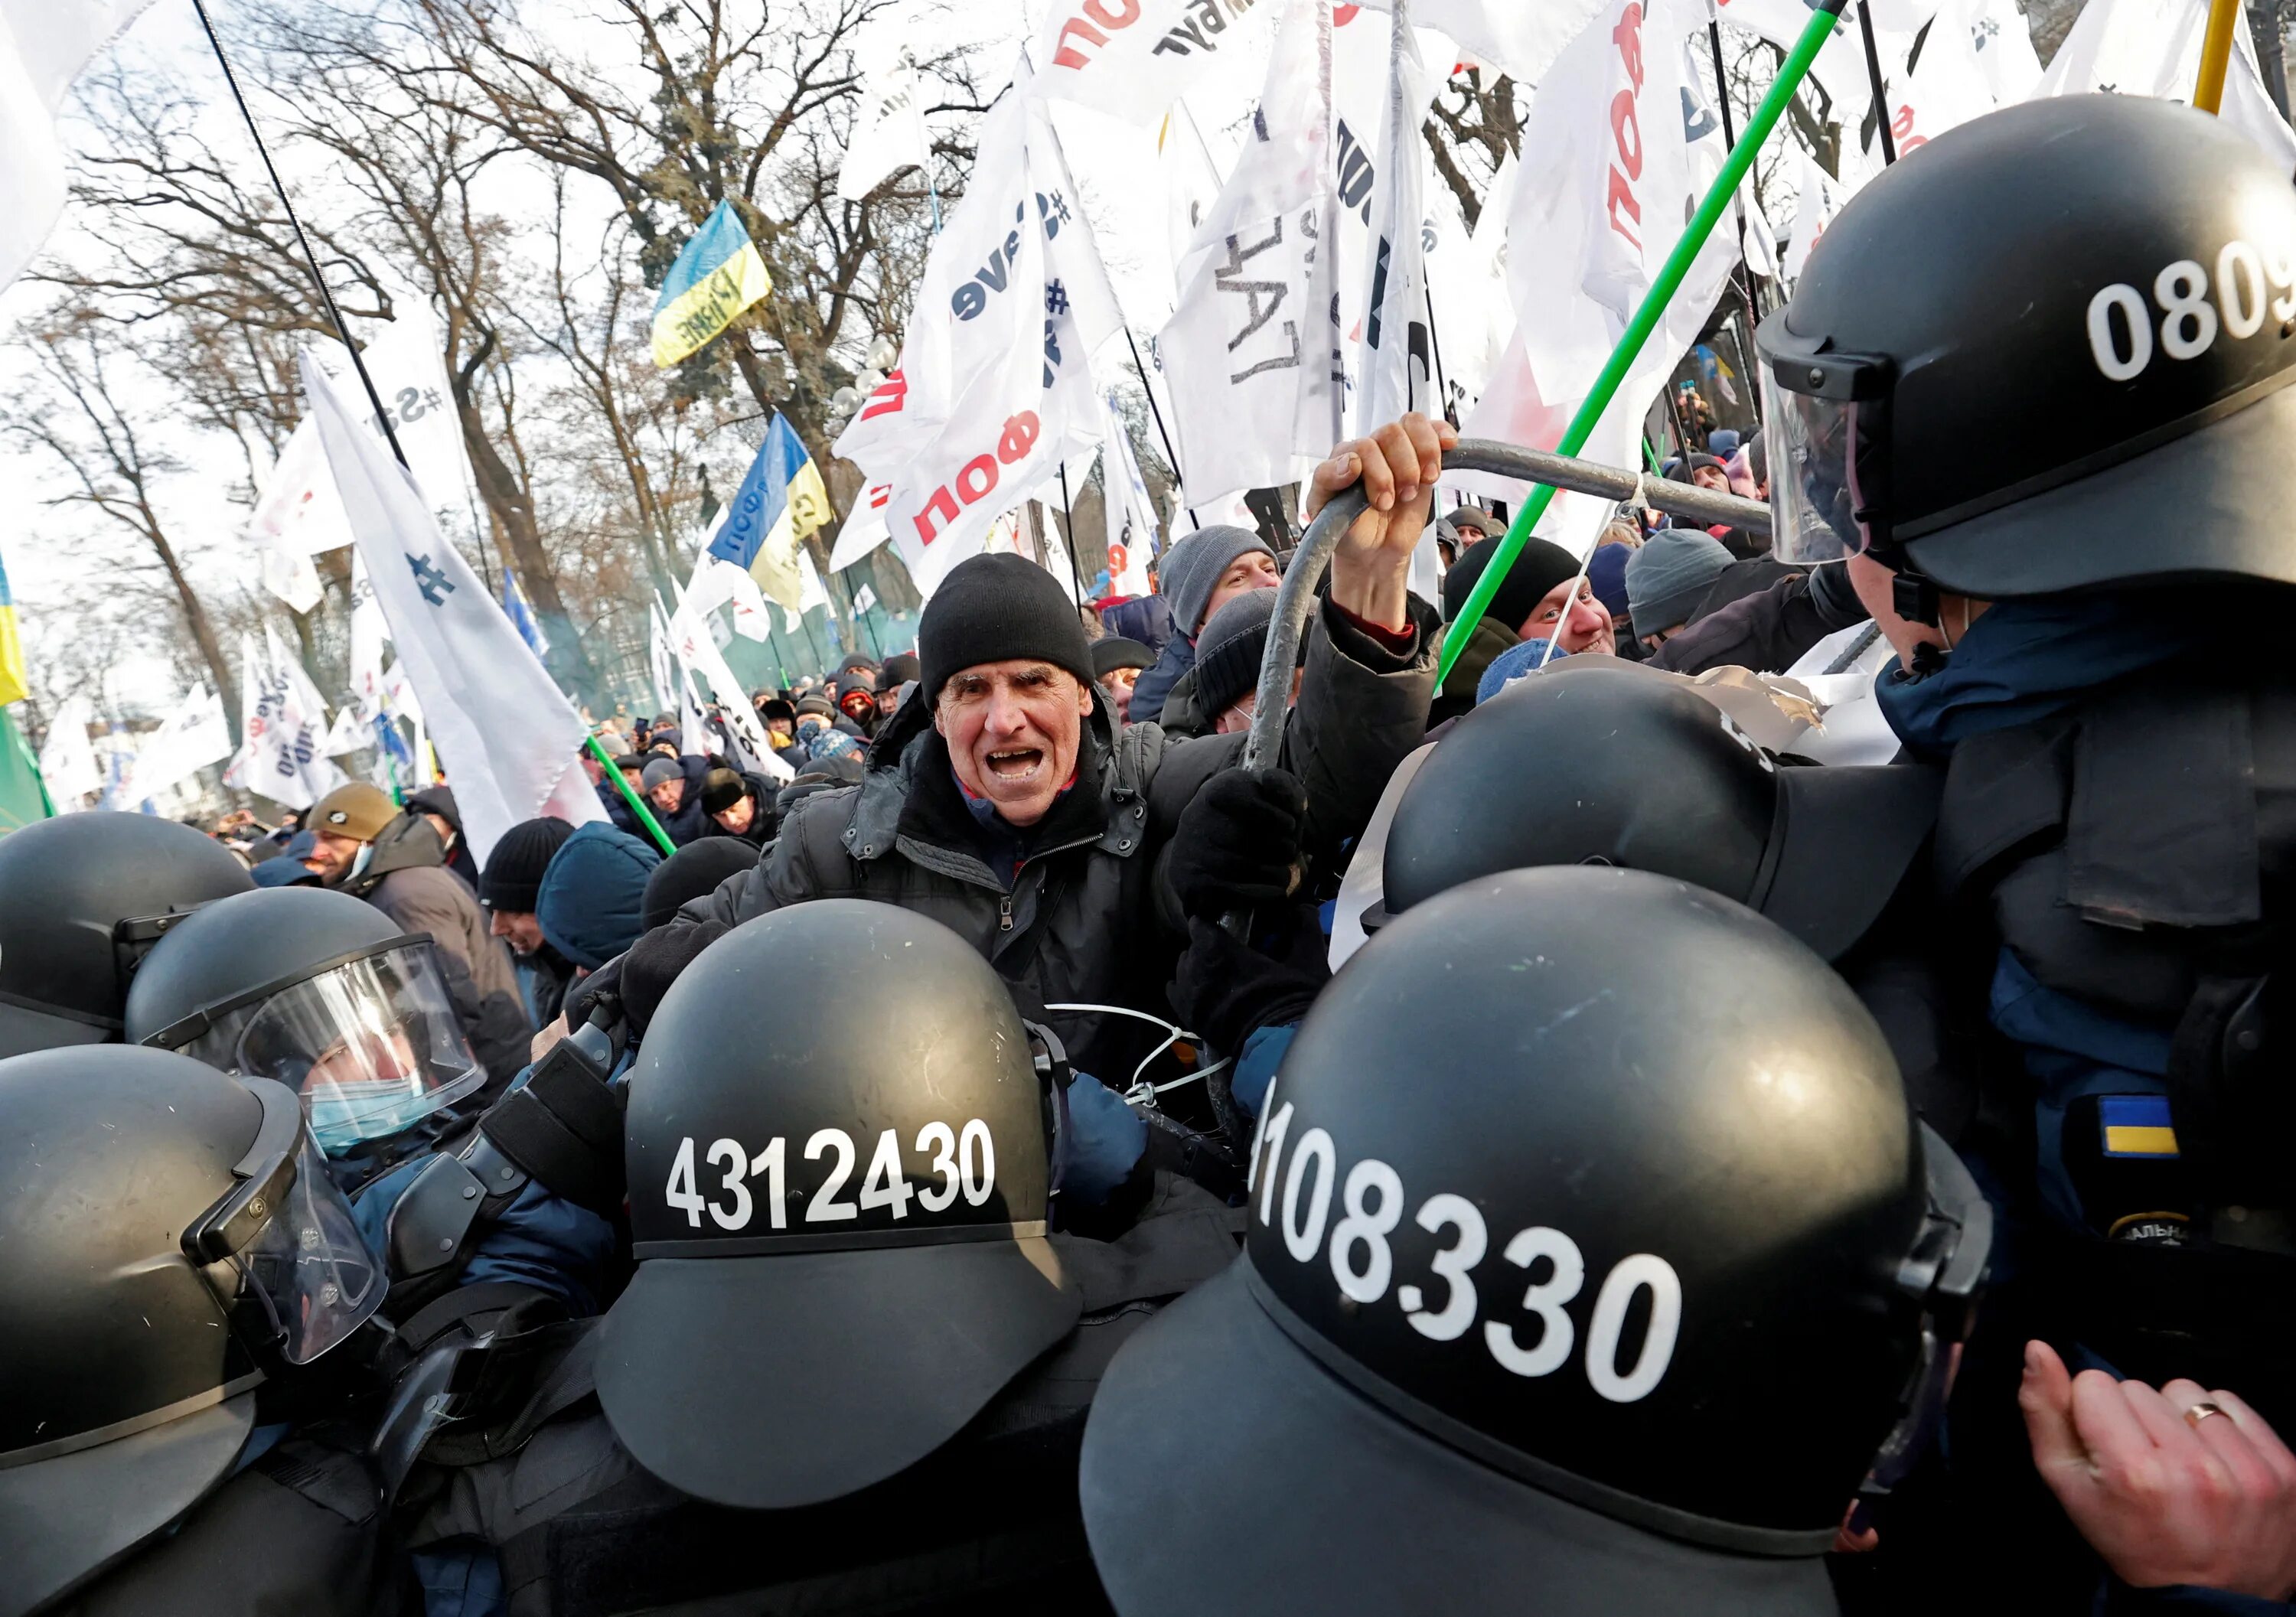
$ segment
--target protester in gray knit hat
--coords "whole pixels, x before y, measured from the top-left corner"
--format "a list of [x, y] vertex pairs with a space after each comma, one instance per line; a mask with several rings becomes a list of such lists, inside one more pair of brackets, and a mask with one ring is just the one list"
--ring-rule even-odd
[[1718, 577], [1734, 562], [1729, 549], [1705, 533], [1689, 529], [1668, 529], [1654, 535], [1628, 559], [1625, 577], [1633, 629], [1638, 639], [1654, 648], [1684, 626]]
[[1159, 573], [1160, 591], [1171, 608], [1176, 635], [1163, 646], [1157, 661], [1136, 684], [1131, 706], [1141, 719], [1154, 720], [1161, 715], [1168, 697], [1194, 663], [1194, 643], [1203, 626], [1227, 601], [1249, 590], [1276, 586], [1282, 578], [1273, 553], [1257, 532], [1236, 526], [1215, 525], [1186, 536], [1164, 553]]

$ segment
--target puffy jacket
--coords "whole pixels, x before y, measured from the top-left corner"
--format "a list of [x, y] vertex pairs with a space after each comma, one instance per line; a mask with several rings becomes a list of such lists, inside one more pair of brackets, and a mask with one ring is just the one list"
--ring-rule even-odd
[[1102, 622], [1108, 634], [1130, 638], [1158, 653], [1174, 636], [1175, 628], [1169, 603], [1160, 595], [1151, 595], [1112, 603], [1099, 610]]
[[592, 971], [624, 951], [642, 932], [645, 882], [661, 858], [650, 845], [608, 825], [594, 822], [579, 826], [554, 852], [537, 891], [536, 915], [547, 943], [576, 965]]
[[[1237, 761], [1247, 738], [1240, 734], [1181, 743], [1145, 722], [1112, 733], [1103, 706], [1095, 706], [1078, 779], [1094, 770], [1097, 792], [1070, 791], [1030, 833], [1009, 885], [990, 865], [981, 831], [959, 796], [946, 747], [920, 704], [904, 707], [881, 741], [861, 786], [819, 792], [794, 806], [760, 866], [686, 906], [671, 927], [733, 924], [807, 899], [848, 897], [893, 903], [941, 921], [970, 940], [1013, 987], [1025, 1009], [1050, 1003], [1099, 1003], [1168, 1014], [1164, 988], [1185, 934], [1168, 885], [1158, 880], [1159, 859], [1186, 804], [1213, 773]], [[1414, 598], [1409, 647], [1391, 653], [1326, 603], [1313, 628], [1302, 692], [1287, 721], [1281, 763], [1307, 784], [1309, 855], [1318, 869], [1339, 870], [1343, 845], [1362, 830], [1394, 766], [1423, 739], [1440, 629], [1434, 610]], [[1120, 1084], [1156, 1036], [1118, 1016], [1048, 1013], [1079, 1068]]]
[[365, 867], [343, 883], [342, 890], [367, 900], [406, 932], [428, 935], [434, 942], [451, 1000], [477, 1058], [488, 1074], [490, 1090], [505, 1086], [527, 1063], [532, 1031], [513, 963], [506, 946], [490, 934], [488, 918], [463, 882], [446, 868], [446, 852], [435, 829], [417, 814], [407, 813], [390, 822], [376, 838]]
[[[1218, 717], [1204, 714], [1199, 692], [1199, 670], [1192, 665], [1175, 684], [1157, 716], [1157, 722], [1175, 739], [1192, 739], [1213, 734]], [[1141, 714], [1136, 687], [1135, 714]]]

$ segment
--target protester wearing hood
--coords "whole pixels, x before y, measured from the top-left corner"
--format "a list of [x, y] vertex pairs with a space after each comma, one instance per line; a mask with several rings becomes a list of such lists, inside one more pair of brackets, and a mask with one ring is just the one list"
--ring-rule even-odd
[[447, 867], [476, 895], [480, 872], [463, 833], [461, 818], [451, 788], [443, 784], [421, 790], [407, 796], [405, 807], [410, 811], [421, 813], [437, 832], [447, 855]]
[[1686, 529], [1669, 529], [1657, 534], [1634, 553], [1625, 572], [1632, 624], [1636, 638], [1653, 652], [1685, 624], [1732, 561], [1729, 553], [1712, 537]]
[[[1292, 891], [1293, 838], [1252, 839], [1214, 813], [1176, 837], [1205, 784], [1234, 766], [1244, 742], [1237, 735], [1180, 743], [1150, 724], [1117, 730], [1094, 693], [1090, 649], [1064, 593], [1044, 570], [1015, 555], [972, 557], [949, 571], [922, 616], [919, 695], [880, 737], [860, 788], [819, 792], [794, 806], [758, 869], [694, 904], [635, 948], [614, 973], [626, 1011], [643, 1023], [678, 971], [712, 939], [754, 915], [818, 897], [865, 897], [915, 909], [959, 930], [1029, 1001], [1128, 1005], [1161, 1014], [1185, 895], [1228, 882]], [[1415, 415], [1341, 447], [1315, 472], [1316, 504], [1362, 480], [1374, 499], [1334, 555], [1328, 597], [1311, 621], [1306, 677], [1269, 775], [1232, 778], [1297, 827], [1313, 873], [1338, 872], [1341, 848], [1361, 830], [1388, 776], [1424, 732], [1438, 630], [1431, 610], [1408, 595], [1407, 572], [1453, 430]], [[1156, 1040], [1127, 1018], [1051, 1012], [1048, 1018], [1080, 1068], [1121, 1083]]]
[[447, 854], [430, 820], [418, 812], [401, 813], [384, 792], [362, 782], [339, 787], [315, 804], [309, 817], [316, 840], [305, 865], [325, 884], [366, 900], [406, 932], [427, 935], [437, 947], [439, 964], [465, 1034], [494, 1087], [506, 1084], [525, 1066], [531, 1030], [510, 954], [495, 936], [472, 892], [446, 868]]
[[[1574, 556], [1557, 545], [1534, 538], [1528, 539], [1477, 624], [1431, 711], [1432, 722], [1440, 723], [1471, 709], [1481, 675], [1494, 659], [1528, 636], [1554, 637], [1569, 652], [1614, 653], [1615, 645], [1608, 614], [1597, 602]], [[1446, 619], [1456, 619], [1500, 547], [1500, 539], [1488, 539], [1468, 550], [1445, 577], [1443, 593]]]
[[674, 725], [662, 725], [650, 731], [646, 751], [652, 755], [676, 758], [685, 753], [684, 737], [681, 730]]
[[837, 707], [840, 713], [859, 729], [865, 738], [873, 735], [879, 722], [876, 670], [869, 665], [861, 662], [840, 671]]
[[578, 975], [586, 975], [627, 949], [643, 932], [644, 897], [648, 879], [662, 857], [644, 842], [595, 822], [577, 828], [551, 858], [537, 892], [535, 917], [546, 942], [574, 965]]
[[753, 847], [761, 847], [772, 839], [776, 823], [774, 803], [777, 787], [765, 777], [726, 767], [709, 770], [701, 784], [701, 804], [711, 822], [714, 835], [740, 839]]
[[1280, 584], [1280, 574], [1273, 551], [1257, 532], [1238, 527], [1217, 525], [1189, 534], [1165, 552], [1160, 570], [1160, 591], [1171, 612], [1175, 632], [1162, 648], [1155, 663], [1136, 684], [1132, 699], [1142, 721], [1159, 722], [1169, 697], [1193, 664], [1195, 640], [1204, 624], [1228, 599], [1247, 590]]
[[575, 830], [567, 820], [544, 816], [515, 825], [503, 833], [489, 854], [480, 884], [480, 902], [488, 915], [491, 932], [511, 948], [529, 1020], [537, 1027], [545, 1026], [557, 1017], [563, 996], [573, 977], [573, 964], [546, 941], [536, 914], [542, 878], [554, 855]]
[[675, 847], [682, 847], [710, 832], [710, 823], [701, 803], [701, 783], [711, 767], [708, 759], [694, 756], [656, 757], [647, 761], [642, 777], [644, 791], [656, 819]]
[[1131, 721], [1132, 700], [1138, 678], [1154, 663], [1156, 653], [1142, 643], [1112, 634], [1093, 643], [1091, 650], [1097, 683], [1109, 700], [1118, 728]]

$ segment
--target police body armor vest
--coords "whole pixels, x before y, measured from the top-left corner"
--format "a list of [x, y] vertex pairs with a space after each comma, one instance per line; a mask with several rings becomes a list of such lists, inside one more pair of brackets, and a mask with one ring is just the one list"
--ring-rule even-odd
[[2238, 1388], [2278, 1421], [2296, 1413], [2296, 960], [2291, 960], [2292, 874], [2296, 874], [2296, 690], [2283, 677], [2162, 670], [2121, 683], [2062, 715], [1962, 741], [1949, 764], [1937, 834], [1937, 870], [1946, 899], [1987, 902], [1998, 939], [2036, 982], [2121, 1023], [2091, 1030], [2095, 1066], [2162, 1072], [2168, 1095], [2078, 1094], [2062, 1111], [2059, 1161], [2087, 1228], [2032, 1264], [2032, 1277], [2053, 1287], [2076, 1337], [2127, 1372], [2155, 1382], [2178, 1375]]
[[44, 1613], [44, 1617], [245, 1617], [251, 1613], [293, 1613], [299, 1617], [390, 1617], [407, 1609], [414, 1597], [399, 1560], [389, 1553], [381, 1488], [356, 1448], [359, 1433], [331, 1427], [284, 1440], [246, 1467], [190, 1511], [170, 1535], [146, 1544], [112, 1571]]
[[1085, 1313], [1074, 1333], [1013, 1382], [947, 1446], [899, 1474], [841, 1499], [789, 1512], [742, 1511], [698, 1501], [645, 1473], [616, 1439], [590, 1391], [591, 1322], [555, 1328], [564, 1347], [537, 1367], [516, 1414], [485, 1435], [451, 1433], [433, 1443], [407, 1491], [417, 1503], [407, 1541], [417, 1551], [477, 1540], [497, 1555], [512, 1617], [597, 1617], [641, 1609], [652, 1614], [738, 1609], [757, 1617], [989, 1610], [1069, 1613], [1104, 1609], [1083, 1533], [1075, 1480], [1084, 1424], [1101, 1376], [1117, 1350], [1163, 1303], [1234, 1261], [1242, 1218], [1183, 1178], [1160, 1172], [1148, 1214], [1114, 1243], [1054, 1235], [1064, 1267], [1083, 1292]]

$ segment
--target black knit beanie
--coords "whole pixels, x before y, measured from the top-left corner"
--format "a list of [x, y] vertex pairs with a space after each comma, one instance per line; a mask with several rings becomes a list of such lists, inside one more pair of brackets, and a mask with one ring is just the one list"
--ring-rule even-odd
[[1205, 719], [1214, 721], [1257, 686], [1278, 591], [1263, 587], [1232, 598], [1208, 620], [1197, 642], [1195, 668], [1199, 704]]
[[712, 891], [730, 876], [755, 867], [758, 861], [758, 850], [740, 838], [709, 836], [699, 839], [657, 865], [648, 877], [644, 892], [642, 919], [646, 931], [667, 923], [683, 905]]
[[714, 815], [729, 810], [748, 790], [742, 776], [734, 770], [721, 768], [709, 770], [703, 778], [701, 799], [705, 812]]
[[531, 913], [536, 909], [540, 884], [554, 855], [573, 832], [570, 823], [555, 817], [538, 817], [516, 824], [503, 833], [491, 850], [480, 877], [480, 898], [484, 908], [515, 913]]
[[921, 678], [921, 665], [917, 655], [908, 653], [897, 653], [885, 660], [881, 671], [880, 690], [898, 688], [899, 685]]
[[995, 553], [966, 559], [949, 571], [926, 607], [919, 628], [920, 694], [932, 704], [949, 678], [967, 667], [1010, 660], [1036, 659], [1065, 669], [1088, 688], [1094, 682], [1093, 661], [1078, 612], [1049, 572], [1021, 556]]
[[[1580, 569], [1578, 560], [1560, 546], [1533, 537], [1527, 541], [1484, 613], [1484, 619], [1516, 633], [1548, 592], [1575, 576]], [[1493, 538], [1476, 544], [1463, 554], [1444, 577], [1443, 587], [1445, 620], [1455, 620], [1503, 541]]]

